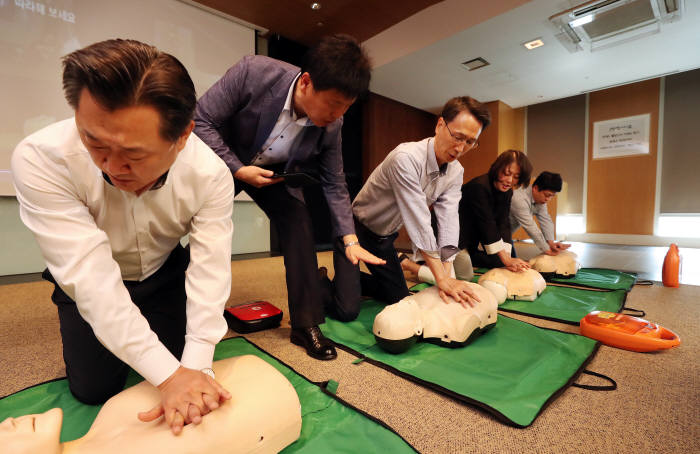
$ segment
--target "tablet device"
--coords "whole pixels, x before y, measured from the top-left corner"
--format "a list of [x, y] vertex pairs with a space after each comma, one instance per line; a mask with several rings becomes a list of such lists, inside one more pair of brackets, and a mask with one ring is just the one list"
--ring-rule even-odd
[[320, 181], [311, 175], [307, 173], [301, 172], [283, 172], [281, 173], [274, 173], [272, 177], [275, 178], [283, 178], [285, 183], [289, 186], [293, 187], [297, 187], [313, 185], [321, 183]]

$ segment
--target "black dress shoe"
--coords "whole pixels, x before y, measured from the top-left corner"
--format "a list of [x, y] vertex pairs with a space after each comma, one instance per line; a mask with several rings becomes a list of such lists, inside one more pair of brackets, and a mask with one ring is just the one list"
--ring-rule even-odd
[[316, 359], [323, 360], [331, 360], [337, 357], [336, 351], [332, 341], [325, 337], [317, 325], [309, 328], [292, 329], [290, 339], [292, 343], [304, 347], [308, 355]]

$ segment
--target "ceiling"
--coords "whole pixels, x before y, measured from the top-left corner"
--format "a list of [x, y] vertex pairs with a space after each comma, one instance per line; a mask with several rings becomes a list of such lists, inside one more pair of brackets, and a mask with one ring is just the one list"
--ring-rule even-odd
[[[512, 107], [519, 107], [700, 67], [700, 0], [686, 0], [682, 20], [662, 25], [661, 32], [600, 50], [569, 53], [554, 37], [556, 32], [547, 18], [579, 4], [584, 0], [446, 0], [441, 2], [413, 0], [394, 1], [320, 0], [322, 7], [317, 11], [310, 10], [310, 1], [294, 0], [239, 0], [230, 2], [222, 0], [196, 0], [200, 3], [265, 28], [270, 31], [305, 44], [313, 44], [321, 35], [340, 32], [352, 34], [362, 41], [372, 58], [374, 66], [371, 87], [373, 92], [430, 112], [437, 112], [446, 100], [455, 95], [469, 95], [485, 102], [499, 99]], [[459, 64], [477, 57], [485, 58], [491, 65], [469, 72]], [[546, 44], [529, 52], [521, 44], [540, 37]]]

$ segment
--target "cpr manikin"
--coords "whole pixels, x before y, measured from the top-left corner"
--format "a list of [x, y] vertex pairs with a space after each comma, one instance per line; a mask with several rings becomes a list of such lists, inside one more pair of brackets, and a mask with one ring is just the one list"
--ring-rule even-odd
[[474, 283], [467, 283], [480, 300], [474, 307], [464, 306], [455, 302], [445, 303], [439, 295], [439, 288], [435, 286], [425, 289], [383, 309], [375, 318], [373, 332], [379, 346], [392, 353], [400, 353], [407, 350], [419, 339], [445, 346], [457, 347], [466, 345], [481, 333], [495, 325], [497, 320], [497, 303], [495, 297], [486, 289]]
[[56, 408], [39, 415], [31, 415], [7, 419], [0, 424], [0, 444], [3, 452], [17, 453], [68, 454], [98, 453], [103, 454], [152, 453], [182, 454], [189, 453], [257, 453], [278, 452], [299, 438], [301, 428], [301, 410], [299, 400], [294, 388], [286, 378], [272, 366], [258, 357], [246, 355], [215, 362], [213, 366], [217, 381], [232, 394], [232, 398], [224, 402], [221, 407], [204, 416], [200, 425], [190, 424], [184, 427], [180, 435], [174, 436], [163, 418], [147, 423], [137, 420], [137, 413], [154, 406], [160, 401], [159, 391], [149, 383], [143, 382], [119, 393], [104, 404], [86, 435], [79, 439], [61, 444], [59, 440], [63, 412]]
[[575, 253], [568, 251], [563, 251], [558, 254], [553, 256], [543, 254], [539, 255], [530, 260], [530, 266], [541, 273], [546, 277], [557, 277], [562, 278], [574, 277], [580, 267]]
[[479, 279], [478, 284], [489, 289], [496, 299], [498, 304], [502, 304], [506, 299], [533, 301], [543, 292], [546, 287], [546, 282], [539, 272], [533, 269], [528, 269], [518, 272], [513, 272], [505, 268], [494, 268], [482, 275]]

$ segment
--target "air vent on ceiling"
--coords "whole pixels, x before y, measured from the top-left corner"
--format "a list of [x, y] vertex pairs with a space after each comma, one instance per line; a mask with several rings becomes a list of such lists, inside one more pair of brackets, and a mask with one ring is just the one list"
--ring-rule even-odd
[[654, 33], [658, 33], [661, 29], [661, 24], [679, 20], [682, 14], [684, 4], [684, 0], [593, 0], [552, 16], [548, 19], [559, 31], [557, 38], [570, 52], [576, 52], [586, 48], [591, 51], [614, 45]]
[[472, 71], [481, 68], [490, 64], [489, 62], [484, 59], [480, 57], [461, 63], [461, 66], [470, 71]]

